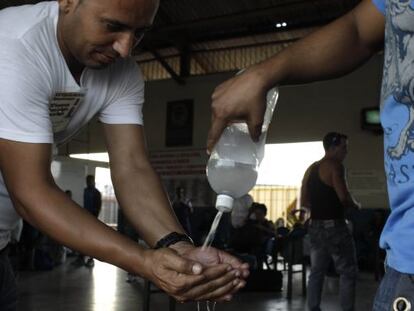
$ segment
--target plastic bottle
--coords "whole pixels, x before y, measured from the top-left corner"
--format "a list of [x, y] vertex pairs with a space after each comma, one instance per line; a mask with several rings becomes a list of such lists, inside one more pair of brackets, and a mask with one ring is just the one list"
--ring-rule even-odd
[[273, 88], [267, 94], [267, 105], [262, 128], [262, 133], [258, 142], [254, 142], [251, 138], [246, 123], [234, 123], [226, 127], [212, 152], [207, 165], [207, 177], [211, 187], [218, 194], [216, 202], [216, 208], [220, 211], [229, 213], [232, 209], [234, 200], [246, 194], [253, 188], [256, 183], [258, 172], [258, 168], [264, 156], [264, 150], [267, 132], [278, 97], [279, 93], [277, 88]]

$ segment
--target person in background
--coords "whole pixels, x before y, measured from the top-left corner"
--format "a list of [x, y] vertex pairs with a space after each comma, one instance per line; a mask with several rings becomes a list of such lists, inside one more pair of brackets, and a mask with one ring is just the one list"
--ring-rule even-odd
[[177, 187], [175, 190], [175, 197], [172, 204], [173, 209], [180, 223], [188, 235], [192, 237], [193, 235], [191, 221], [191, 216], [194, 212], [192, 204], [190, 199], [186, 197], [186, 190], [182, 187]]
[[[151, 166], [146, 149], [142, 108], [144, 101], [144, 78], [131, 53], [152, 25], [159, 6], [159, 0], [61, 0], [40, 2], [36, 4], [10, 7], [0, 11], [0, 82], [0, 310], [16, 310], [16, 285], [8, 260], [3, 254], [10, 240], [10, 232], [21, 217], [55, 241], [81, 253], [115, 265], [147, 279], [180, 302], [198, 300], [229, 301], [238, 290], [245, 285], [245, 279], [248, 275], [248, 267], [231, 255], [214, 248], [204, 250], [195, 246], [175, 218], [169, 201], [164, 191], [159, 177]], [[129, 221], [151, 248], [144, 248], [104, 224], [68, 197], [56, 184], [51, 173], [52, 147], [67, 142], [95, 116], [99, 119], [109, 157], [112, 181], [118, 201]]]
[[267, 208], [265, 204], [257, 203], [253, 203], [251, 210], [250, 216], [249, 218], [260, 231], [262, 233], [263, 239], [264, 240], [275, 236], [275, 226], [272, 221], [266, 218], [267, 212]]
[[[129, 222], [124, 215], [121, 208], [118, 208], [117, 215], [117, 231], [131, 239], [131, 240], [136, 242], [139, 243], [139, 236], [135, 229], [134, 228]], [[126, 282], [130, 283], [134, 283], [138, 281], [140, 279], [139, 276], [133, 274], [127, 271], [127, 273]]]
[[277, 229], [283, 227], [285, 227], [285, 219], [281, 217], [280, 217], [276, 219], [275, 224], [275, 228]]
[[310, 224], [308, 230], [310, 241], [311, 271], [309, 276], [307, 300], [309, 309], [313, 311], [319, 311], [324, 280], [332, 259], [334, 261], [335, 267], [340, 276], [340, 301], [342, 309], [347, 311], [355, 310], [355, 287], [358, 269], [354, 242], [345, 220], [345, 209], [360, 209], [360, 204], [355, 201], [348, 190], [345, 171], [343, 164], [348, 151], [348, 140], [346, 135], [330, 131], [323, 139], [325, 154], [322, 159], [310, 165], [304, 174], [301, 190], [301, 206], [310, 210]]
[[[98, 219], [102, 206], [102, 198], [101, 193], [95, 186], [95, 175], [86, 175], [86, 188], [84, 188], [83, 197], [83, 207], [91, 214]], [[77, 259], [72, 263], [77, 266], [85, 265], [91, 269], [94, 265], [94, 261], [92, 257], [88, 257], [85, 262], [85, 256], [79, 253]]]
[[246, 222], [248, 220], [250, 209], [253, 203], [253, 199], [251, 195], [247, 194], [245, 194], [245, 195], [235, 200], [233, 204], [233, 208], [231, 211], [231, 223], [232, 227], [237, 229], [238, 228], [242, 227]]
[[275, 229], [273, 224], [270, 220], [266, 219], [267, 209], [264, 204], [253, 202], [249, 210], [249, 213], [247, 219], [243, 225], [234, 229], [230, 242], [230, 248], [239, 253], [246, 253], [257, 257], [259, 263], [263, 262], [267, 251], [273, 247], [273, 241], [271, 241], [275, 236]]
[[20, 241], [21, 251], [21, 258], [19, 259], [20, 263], [20, 268], [24, 270], [35, 270], [35, 261], [34, 263], [35, 255], [35, 249], [42, 237], [42, 234], [37, 229], [30, 225], [31, 224], [23, 220], [23, 225], [21, 237]]
[[83, 198], [83, 207], [88, 211], [94, 216], [95, 216], [97, 219], [99, 215], [102, 207], [102, 198], [101, 193], [95, 186], [95, 176], [93, 175], [87, 175], [86, 178], [86, 188], [84, 189]]
[[[71, 249], [67, 247], [64, 247], [66, 254], [68, 257], [71, 256], [76, 256], [79, 254], [75, 251], [74, 251]], [[67, 189], [66, 191], [65, 189], [65, 193], [72, 201], [73, 197], [73, 194], [71, 190]]]
[[277, 219], [275, 223], [276, 236], [281, 238], [286, 237], [289, 233], [289, 229], [285, 224], [285, 219], [280, 217], [280, 218]]
[[235, 120], [243, 120], [247, 122], [252, 139], [259, 140], [266, 104], [266, 92], [276, 85], [280, 85], [311, 82], [343, 76], [357, 69], [379, 51], [384, 49], [384, 60], [382, 86], [380, 99], [381, 121], [384, 131], [384, 159], [391, 213], [384, 227], [379, 244], [387, 253], [387, 270], [375, 297], [373, 311], [389, 310], [398, 304], [399, 308], [405, 308], [414, 305], [414, 284], [411, 280], [414, 274], [414, 243], [412, 237], [414, 233], [414, 149], [412, 144], [414, 95], [413, 89], [414, 73], [414, 25], [413, 0], [362, 0], [356, 7], [343, 16], [291, 45], [279, 53], [247, 69], [243, 73], [223, 83], [216, 88], [212, 96], [212, 122], [206, 146], [210, 152], [227, 124]]

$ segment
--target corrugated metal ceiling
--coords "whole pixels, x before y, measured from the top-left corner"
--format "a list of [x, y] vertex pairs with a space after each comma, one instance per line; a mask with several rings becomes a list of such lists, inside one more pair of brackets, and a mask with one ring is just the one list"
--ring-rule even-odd
[[[361, 0], [207, 0], [160, 0], [160, 7], [153, 29], [134, 52], [134, 56], [141, 67], [147, 80], [174, 78], [178, 83], [185, 83], [185, 78], [192, 75], [198, 75], [237, 70], [258, 62], [278, 52], [291, 43], [307, 34], [314, 29], [344, 14], [357, 4]], [[15, 5], [40, 2], [27, 0], [3, 0], [0, 4], [0, 8]], [[276, 28], [276, 23], [286, 22], [288, 27]]]

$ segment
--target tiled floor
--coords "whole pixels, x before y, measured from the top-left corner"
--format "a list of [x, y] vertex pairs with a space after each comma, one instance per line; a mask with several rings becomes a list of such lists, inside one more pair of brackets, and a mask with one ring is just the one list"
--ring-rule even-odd
[[[19, 292], [19, 311], [142, 311], [142, 282], [132, 283], [126, 283], [126, 273], [118, 268], [96, 261], [95, 267], [91, 269], [84, 267], [76, 268], [67, 263], [51, 271], [43, 272], [20, 272], [18, 276]], [[215, 311], [270, 311], [283, 310], [294, 311], [305, 310], [305, 299], [301, 296], [300, 279], [294, 282], [292, 302], [288, 302], [285, 298], [286, 292], [276, 293], [256, 293], [246, 292], [238, 294], [231, 303], [216, 305]], [[361, 273], [359, 277], [357, 288], [357, 311], [371, 311], [372, 300], [378, 285], [374, 280], [373, 275]], [[165, 294], [152, 294], [150, 311], [168, 311], [168, 300]], [[339, 311], [338, 296], [332, 294], [327, 290], [324, 295], [323, 310], [330, 311]], [[197, 311], [197, 303], [177, 305], [176, 311]], [[207, 310], [206, 304], [202, 304], [199, 311]], [[295, 277], [300, 278], [297, 274]]]

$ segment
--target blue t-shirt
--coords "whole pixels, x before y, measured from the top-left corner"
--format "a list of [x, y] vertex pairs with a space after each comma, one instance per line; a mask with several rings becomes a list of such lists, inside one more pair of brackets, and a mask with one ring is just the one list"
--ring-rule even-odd
[[384, 131], [384, 158], [391, 212], [381, 236], [380, 244], [387, 252], [387, 264], [400, 272], [414, 274], [414, 0], [372, 0], [375, 5], [386, 17], [385, 34], [384, 66], [381, 97], [381, 121]]

